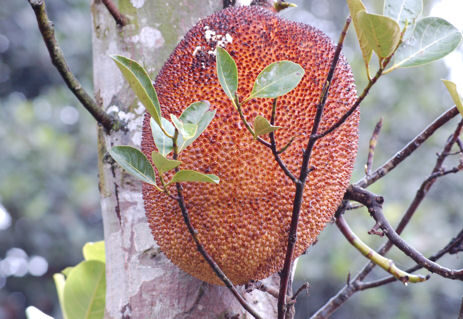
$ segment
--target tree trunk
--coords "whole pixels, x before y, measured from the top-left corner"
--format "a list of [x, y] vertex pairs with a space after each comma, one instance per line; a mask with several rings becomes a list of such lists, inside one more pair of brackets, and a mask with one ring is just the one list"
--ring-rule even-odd
[[[188, 29], [201, 18], [222, 7], [222, 0], [119, 0], [117, 4], [122, 13], [130, 19], [130, 23], [124, 27], [118, 27], [100, 0], [92, 0], [93, 30], [93, 54], [95, 95], [99, 104], [109, 111], [115, 112], [123, 120], [127, 121], [128, 131], [121, 130], [108, 136], [100, 126], [98, 134], [99, 174], [106, 252], [107, 289], [105, 318], [164, 318], [249, 318], [227, 288], [211, 285], [189, 276], [170, 262], [163, 254], [153, 239], [144, 212], [140, 182], [136, 181], [114, 164], [107, 155], [107, 150], [114, 145], [131, 145], [140, 148], [141, 130], [144, 108], [140, 106], [110, 56], [114, 54], [125, 55], [142, 63], [154, 77], [175, 46]], [[258, 290], [243, 295], [264, 318], [276, 318], [276, 299]], [[276, 276], [266, 279], [266, 284], [277, 289], [278, 281]]]

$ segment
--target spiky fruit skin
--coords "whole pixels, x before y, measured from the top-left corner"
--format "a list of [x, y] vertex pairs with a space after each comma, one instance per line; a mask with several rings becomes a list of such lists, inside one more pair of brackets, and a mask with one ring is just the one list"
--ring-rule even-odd
[[[234, 58], [238, 66], [239, 78], [238, 94], [242, 99], [250, 93], [255, 79], [262, 69], [272, 62], [290, 60], [301, 65], [307, 72], [298, 87], [278, 100], [276, 125], [284, 127], [275, 133], [279, 148], [283, 146], [294, 136], [298, 138], [281, 156], [290, 170], [298, 177], [302, 159], [302, 150], [306, 145], [312, 127], [316, 109], [334, 52], [334, 46], [324, 34], [313, 27], [284, 20], [267, 10], [256, 7], [228, 8], [202, 20], [188, 32], [160, 71], [155, 83], [164, 116], [172, 113], [178, 116], [190, 103], [201, 100], [208, 100], [217, 113], [211, 124], [201, 137], [181, 153], [182, 169], [194, 169], [204, 173], [214, 173], [220, 177], [220, 185], [201, 183], [183, 183], [183, 191], [192, 222], [204, 247], [235, 285], [264, 278], [280, 270], [284, 261], [295, 190], [295, 185], [280, 169], [270, 150], [255, 140], [240, 121], [238, 113], [222, 90], [217, 77], [214, 51], [218, 40], [232, 38], [220, 43]], [[331, 219], [348, 185], [357, 151], [359, 115], [356, 111], [340, 128], [316, 143], [310, 162], [315, 169], [311, 172], [305, 189], [299, 224], [295, 256], [300, 255], [313, 243], [320, 232]], [[209, 283], [222, 284], [199, 253], [186, 227], [177, 202], [145, 183], [143, 191], [145, 209], [154, 238], [171, 261], [190, 274]], [[321, 132], [335, 123], [354, 104], [356, 93], [352, 72], [342, 56], [335, 72], [320, 128]], [[250, 123], [259, 113], [270, 119], [272, 99], [255, 99], [243, 106], [246, 117]], [[150, 158], [155, 149], [147, 115], [143, 129], [142, 151]], [[214, 37], [210, 31], [223, 37]]]

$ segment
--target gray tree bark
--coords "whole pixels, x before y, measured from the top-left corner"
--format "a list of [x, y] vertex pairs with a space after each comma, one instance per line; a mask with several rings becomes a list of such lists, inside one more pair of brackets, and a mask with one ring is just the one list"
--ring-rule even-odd
[[[141, 193], [141, 185], [110, 161], [106, 151], [114, 145], [129, 145], [140, 147], [142, 122], [144, 109], [137, 101], [110, 56], [114, 54], [125, 55], [142, 63], [148, 70], [153, 78], [178, 42], [190, 27], [200, 19], [221, 8], [223, 0], [120, 0], [116, 3], [123, 14], [131, 20], [125, 27], [118, 27], [100, 0], [92, 0], [94, 85], [97, 101], [107, 112], [114, 112], [123, 120], [127, 121], [128, 130], [107, 134], [100, 127], [98, 134], [99, 178], [106, 249], [106, 269], [107, 289], [105, 319], [125, 318], [167, 318], [250, 318], [226, 288], [207, 284], [186, 274], [167, 259], [154, 241], [146, 220]], [[243, 295], [264, 318], [276, 318], [276, 298], [259, 291], [254, 291]], [[278, 277], [274, 276], [265, 281], [268, 286], [278, 287]]]

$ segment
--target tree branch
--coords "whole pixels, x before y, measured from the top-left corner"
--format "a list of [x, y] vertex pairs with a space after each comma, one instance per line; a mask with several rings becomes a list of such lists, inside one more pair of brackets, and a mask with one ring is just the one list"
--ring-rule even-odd
[[424, 277], [419, 275], [413, 275], [409, 273], [398, 268], [392, 260], [384, 257], [379, 254], [371, 248], [361, 241], [361, 240], [350, 228], [341, 213], [336, 219], [336, 224], [342, 233], [351, 244], [353, 246], [360, 251], [363, 255], [374, 263], [382, 268], [389, 273], [393, 275], [393, 277], [399, 280], [405, 284], [409, 282], [414, 283], [422, 282], [427, 280], [429, 276]]
[[453, 279], [463, 280], [463, 269], [450, 269], [442, 266], [433, 261], [432, 261], [425, 257], [418, 251], [414, 248], [406, 243], [392, 227], [386, 219], [382, 211], [383, 198], [366, 190], [351, 185], [346, 192], [346, 199], [349, 199], [357, 201], [367, 206], [371, 215], [388, 238], [390, 242], [415, 261], [419, 265], [426, 269], [443, 277]]
[[44, 0], [28, 0], [29, 3], [34, 11], [41, 34], [49, 52], [49, 54], [53, 64], [57, 69], [68, 87], [82, 104], [95, 119], [99, 123], [108, 131], [116, 127], [117, 122], [114, 118], [104, 112], [84, 89], [78, 80], [74, 76], [66, 62], [61, 49], [58, 44], [55, 38], [53, 24], [49, 19], [47, 14]]
[[449, 121], [459, 113], [455, 105], [441, 115], [427, 127], [417, 136], [385, 163], [371, 174], [366, 176], [354, 185], [364, 188], [372, 184], [387, 174], [395, 168], [399, 164], [409, 156], [417, 149], [430, 137], [441, 127]]
[[[362, 180], [355, 184], [355, 186], [368, 186], [385, 175], [399, 164], [427, 140], [436, 131], [451, 119], [458, 114], [456, 107], [453, 107], [445, 112], [409, 143], [391, 159], [378, 169], [370, 176], [365, 176]], [[364, 290], [362, 282], [375, 266], [371, 261], [363, 267], [356, 275], [350, 284], [343, 287], [314, 314], [312, 315], [311, 319], [318, 319], [327, 318], [335, 311], [355, 293], [360, 290]], [[459, 127], [458, 126], [451, 140], [447, 142], [441, 155], [449, 153], [444, 151], [451, 148], [451, 144], [454, 139], [458, 142]], [[418, 204], [422, 199], [420, 194], [422, 193], [419, 189], [412, 203], [407, 211], [411, 211], [410, 207], [414, 206], [413, 211], [417, 209], [418, 205], [413, 204], [415, 202]], [[377, 251], [383, 255], [393, 246], [389, 241]], [[433, 171], [441, 169], [442, 162], [438, 159]], [[399, 224], [404, 223], [403, 227], [406, 226], [405, 220], [409, 220], [406, 213]], [[424, 181], [420, 189], [426, 189]], [[397, 229], [398, 234], [403, 230]], [[419, 202], [416, 197], [420, 197]], [[408, 270], [409, 273], [414, 270]]]
[[[432, 261], [437, 261], [442, 257], [447, 254], [452, 254], [456, 253], [461, 250], [461, 246], [463, 242], [463, 230], [461, 230], [458, 235], [451, 240], [445, 247], [435, 254], [428, 258]], [[377, 287], [396, 281], [396, 277], [390, 276], [385, 278], [384, 278], [373, 281], [367, 282], [362, 282], [358, 283], [358, 290], [364, 290]], [[420, 265], [416, 265], [406, 270], [406, 271], [412, 273], [424, 267]]]
[[366, 164], [365, 169], [365, 174], [367, 175], [371, 174], [372, 167], [373, 163], [374, 154], [377, 143], [378, 136], [381, 130], [382, 126], [382, 117], [377, 123], [375, 127], [369, 142], [369, 150]]
[[349, 16], [346, 21], [333, 56], [330, 69], [323, 87], [322, 92], [315, 117], [310, 137], [306, 148], [304, 152], [303, 159], [300, 171], [299, 179], [296, 183], [296, 191], [293, 203], [293, 209], [288, 239], [285, 261], [281, 275], [280, 288], [278, 302], [278, 319], [284, 319], [286, 310], [286, 298], [294, 253], [295, 246], [297, 239], [297, 230], [301, 206], [302, 206], [303, 194], [306, 182], [309, 172], [308, 166], [312, 151], [316, 141], [320, 138], [317, 134], [328, 95], [335, 69], [340, 56], [346, 34], [351, 21]]
[[112, 1], [113, 0], [102, 0], [103, 3], [116, 22], [116, 24], [122, 27], [123, 26], [127, 25], [129, 21], [128, 18], [121, 14], [117, 7]]

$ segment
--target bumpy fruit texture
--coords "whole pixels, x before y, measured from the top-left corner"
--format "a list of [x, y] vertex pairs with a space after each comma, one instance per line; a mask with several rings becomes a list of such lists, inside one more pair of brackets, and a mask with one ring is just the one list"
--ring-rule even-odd
[[[190, 30], [176, 48], [160, 72], [155, 83], [164, 116], [172, 113], [178, 116], [190, 103], [200, 100], [208, 100], [217, 114], [205, 133], [181, 154], [184, 168], [218, 175], [221, 181], [219, 185], [203, 183], [183, 183], [184, 195], [192, 222], [204, 247], [234, 284], [240, 284], [264, 278], [280, 270], [285, 257], [295, 186], [284, 174], [275, 161], [270, 150], [254, 140], [241, 122], [238, 114], [223, 91], [216, 76], [215, 49], [217, 45], [225, 48], [234, 58], [238, 66], [239, 78], [238, 94], [241, 100], [251, 92], [254, 81], [262, 69], [272, 62], [288, 60], [298, 63], [305, 69], [306, 74], [297, 88], [279, 99], [275, 125], [284, 127], [275, 133], [279, 148], [283, 146], [295, 135], [297, 140], [280, 156], [293, 173], [298, 176], [302, 158], [302, 148], [306, 146], [323, 85], [334, 53], [334, 46], [322, 32], [310, 26], [284, 20], [267, 10], [256, 7], [227, 8], [202, 20]], [[295, 256], [300, 255], [315, 241], [319, 233], [332, 218], [348, 184], [357, 150], [359, 113], [355, 112], [341, 127], [317, 142], [310, 163], [316, 169], [311, 172], [305, 192], [300, 218]], [[143, 184], [143, 194], [146, 213], [154, 238], [171, 261], [190, 274], [209, 283], [222, 284], [198, 252], [185, 225], [177, 202], [147, 184]], [[325, 130], [337, 121], [356, 100], [356, 92], [350, 67], [342, 56], [337, 66], [320, 129]], [[272, 99], [254, 99], [243, 106], [248, 122], [252, 123], [255, 117], [260, 114], [270, 119]], [[155, 148], [151, 134], [148, 117], [146, 116], [143, 129], [142, 151], [149, 157]]]

